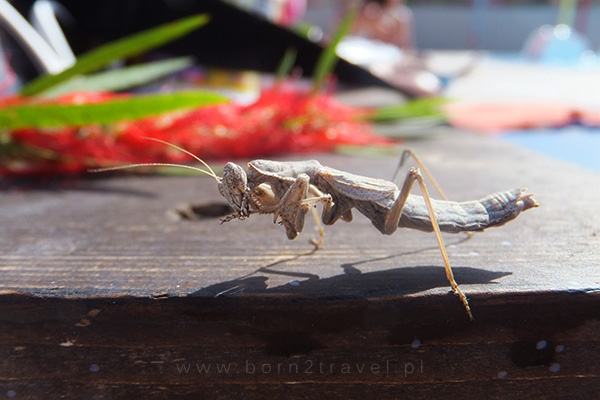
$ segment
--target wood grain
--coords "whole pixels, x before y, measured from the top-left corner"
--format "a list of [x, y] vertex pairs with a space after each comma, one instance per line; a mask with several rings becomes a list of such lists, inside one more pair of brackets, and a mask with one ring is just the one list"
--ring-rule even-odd
[[[542, 206], [528, 211], [504, 227], [490, 229], [464, 242], [462, 235], [444, 235], [456, 279], [470, 299], [476, 322], [469, 323], [457, 298], [450, 294], [434, 235], [404, 230], [388, 237], [380, 235], [369, 221], [357, 215], [351, 224], [340, 222], [326, 230], [325, 244], [315, 253], [307, 240], [317, 235], [311, 220], [297, 240], [287, 241], [283, 227], [274, 225], [269, 215], [221, 224], [216, 216], [190, 221], [173, 219], [173, 210], [181, 203], [208, 205], [222, 203], [214, 181], [207, 178], [108, 175], [66, 180], [2, 182], [0, 229], [0, 350], [0, 394], [12, 393], [17, 398], [97, 398], [238, 397], [265, 396], [277, 389], [277, 396], [312, 397], [335, 389], [331, 397], [403, 397], [520, 398], [545, 396], [549, 398], [591, 398], [599, 392], [600, 228], [600, 174], [515, 147], [503, 141], [442, 129], [434, 139], [410, 143], [453, 200], [469, 200], [514, 187], [527, 186]], [[355, 173], [389, 179], [397, 161], [395, 157], [363, 158], [311, 154], [325, 165]], [[301, 369], [310, 363], [327, 369], [309, 374], [288, 372], [296, 364]], [[211, 372], [180, 372], [187, 365], [212, 364]], [[232, 373], [215, 373], [216, 364], [232, 364]], [[249, 364], [272, 371], [247, 373]], [[347, 374], [342, 371], [342, 364], [353, 366]], [[278, 363], [287, 373], [274, 373]], [[377, 364], [380, 372], [364, 372]], [[417, 372], [404, 375], [411, 364]]]

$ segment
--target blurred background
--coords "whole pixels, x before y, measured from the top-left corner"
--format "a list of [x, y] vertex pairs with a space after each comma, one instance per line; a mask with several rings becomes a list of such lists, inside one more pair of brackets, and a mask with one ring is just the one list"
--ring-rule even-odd
[[[404, 2], [412, 12], [415, 46], [420, 49], [465, 49], [517, 53], [521, 51], [526, 40], [533, 31], [544, 25], [555, 25], [560, 19], [569, 19], [576, 31], [589, 39], [591, 48], [598, 50], [600, 46], [600, 25], [593, 22], [600, 21], [600, 3], [589, 0], [572, 1], [568, 4], [564, 4], [565, 10], [561, 12], [559, 1], [545, 0], [460, 0], [456, 1], [432, 0], [408, 0]], [[307, 0], [307, 8], [304, 20], [329, 30], [329, 22], [343, 4], [348, 2], [340, 0]]]
[[[78, 56], [107, 43], [168, 22], [200, 13], [210, 14], [210, 22], [198, 30], [147, 54], [109, 65], [108, 69], [171, 56], [192, 56], [195, 64], [194, 78], [188, 73], [184, 78], [189, 85], [238, 90], [236, 100], [249, 104], [255, 101], [288, 55], [293, 54], [288, 72], [298, 84], [312, 76], [314, 84], [322, 56], [331, 44], [341, 60], [330, 65], [335, 81], [329, 92], [348, 105], [358, 107], [380, 107], [406, 103], [409, 99], [439, 98], [448, 103], [443, 107], [445, 121], [454, 127], [487, 134], [504, 133], [506, 138], [536, 148], [555, 140], [548, 153], [600, 169], [597, 128], [600, 124], [600, 99], [595, 88], [600, 87], [600, 24], [600, 3], [589, 0], [512, 0], [435, 1], [431, 0], [225, 0], [107, 0], [100, 2], [85, 2], [74, 0], [0, 0], [1, 24], [0, 36], [4, 61], [0, 64], [0, 93], [7, 95], [18, 92], [25, 83], [45, 74], [55, 74], [72, 66]], [[375, 129], [378, 133], [397, 138], [418, 135], [415, 125], [409, 125], [410, 135], [406, 134], [406, 108], [395, 114], [401, 124]], [[134, 90], [138, 92], [171, 90], [182, 85], [164, 81]], [[385, 89], [366, 96], [348, 91], [363, 87]], [[345, 19], [353, 13], [354, 18], [342, 36], [338, 35]], [[21, 19], [33, 29], [21, 29], [16, 22]], [[410, 117], [431, 116], [428, 108], [423, 114]], [[540, 140], [539, 133], [554, 133]], [[420, 134], [432, 126], [426, 123]]]

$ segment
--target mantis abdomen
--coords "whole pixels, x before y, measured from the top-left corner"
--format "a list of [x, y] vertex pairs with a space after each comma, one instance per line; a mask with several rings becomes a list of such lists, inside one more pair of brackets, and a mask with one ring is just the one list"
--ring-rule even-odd
[[[436, 200], [432, 199], [433, 206], [438, 222], [441, 231], [455, 233], [473, 231], [480, 231], [493, 226], [500, 226], [516, 218], [521, 212], [537, 205], [530, 194], [524, 194], [525, 189], [518, 188], [507, 191], [492, 194], [478, 200], [462, 202]], [[423, 197], [415, 195], [411, 195], [406, 203], [397, 227], [415, 229], [430, 232], [434, 229]]]

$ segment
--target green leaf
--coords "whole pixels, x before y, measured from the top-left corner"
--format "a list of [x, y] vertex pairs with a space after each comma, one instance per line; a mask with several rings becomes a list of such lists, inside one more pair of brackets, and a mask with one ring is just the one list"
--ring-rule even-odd
[[75, 76], [95, 71], [117, 60], [135, 56], [174, 40], [208, 23], [209, 17], [205, 15], [196, 15], [172, 22], [120, 39], [99, 47], [80, 56], [73, 66], [55, 75], [44, 75], [31, 82], [21, 90], [21, 94], [28, 96], [40, 93]]
[[287, 78], [290, 74], [296, 60], [297, 52], [296, 48], [288, 48], [285, 53], [276, 71], [276, 78], [278, 81]]
[[180, 71], [192, 65], [193, 62], [191, 57], [181, 57], [179, 58], [164, 60], [111, 70], [90, 75], [81, 76], [75, 77], [61, 84], [54, 86], [47, 90], [40, 94], [47, 97], [53, 97], [73, 92], [90, 91], [118, 91], [145, 84], [160, 78]]
[[336, 52], [336, 48], [339, 43], [348, 33], [357, 15], [358, 11], [358, 7], [352, 7], [347, 13], [331, 41], [321, 53], [315, 67], [312, 79], [314, 87], [314, 91], [318, 91], [326, 78], [333, 70], [338, 60]]
[[443, 118], [444, 114], [441, 108], [442, 105], [447, 103], [447, 99], [436, 97], [432, 98], [426, 98], [414, 100], [402, 104], [382, 107], [378, 108], [374, 113], [367, 117], [368, 120], [378, 123], [390, 123], [405, 119], [409, 119], [429, 117], [434, 117]]
[[186, 109], [219, 103], [228, 100], [224, 97], [216, 93], [201, 91], [186, 91], [174, 93], [148, 95], [117, 99], [100, 103], [75, 105], [71, 104], [46, 104], [15, 106], [2, 108], [0, 114], [0, 129], [6, 128], [13, 129], [28, 127], [45, 128], [49, 127], [78, 126], [97, 123], [102, 124], [111, 123], [123, 120], [132, 120], [180, 109]]

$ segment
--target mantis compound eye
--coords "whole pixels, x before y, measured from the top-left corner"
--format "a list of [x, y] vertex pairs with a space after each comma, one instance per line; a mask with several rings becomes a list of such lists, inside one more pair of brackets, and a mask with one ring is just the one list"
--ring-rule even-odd
[[238, 165], [228, 161], [224, 168], [222, 180], [218, 185], [219, 191], [222, 195], [234, 209], [236, 212], [240, 213], [244, 205], [244, 197], [247, 191], [247, 179], [246, 172]]

